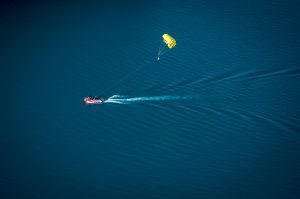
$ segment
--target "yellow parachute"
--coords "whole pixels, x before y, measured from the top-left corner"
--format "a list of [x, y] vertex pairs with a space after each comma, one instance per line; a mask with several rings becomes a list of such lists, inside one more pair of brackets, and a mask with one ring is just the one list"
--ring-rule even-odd
[[[176, 46], [176, 41], [173, 37], [168, 34], [164, 34], [162, 35], [163, 41], [161, 43], [160, 47], [159, 47], [157, 59], [158, 60], [161, 58], [159, 57], [166, 53], [171, 49]], [[165, 49], [166, 46], [169, 47]]]
[[164, 34], [162, 35], [163, 41], [166, 45], [167, 44], [169, 48], [174, 48], [172, 47], [176, 46], [176, 41], [173, 37], [168, 34]]

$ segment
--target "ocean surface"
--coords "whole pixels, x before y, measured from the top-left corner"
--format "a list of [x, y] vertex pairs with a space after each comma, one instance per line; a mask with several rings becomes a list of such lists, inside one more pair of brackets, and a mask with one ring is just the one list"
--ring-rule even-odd
[[[1, 64], [0, 189], [1, 198], [77, 198], [200, 199], [254, 199], [299, 198], [300, 194], [300, 58], [300, 4], [296, 1], [236, 1], [95, 1], [91, 3], [38, 3], [22, 1], [1, 4]], [[156, 60], [163, 33], [171, 34], [177, 41], [177, 46]], [[93, 95], [106, 98], [105, 103], [100, 105], [86, 105], [82, 98]]]

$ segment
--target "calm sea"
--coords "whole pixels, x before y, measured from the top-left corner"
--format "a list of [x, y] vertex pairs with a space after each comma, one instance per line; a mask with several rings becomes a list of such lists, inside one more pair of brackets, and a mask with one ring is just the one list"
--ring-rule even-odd
[[[300, 174], [300, 91], [300, 47], [300, 5], [295, 1], [214, 1], [144, 1], [77, 3], [36, 3], [16, 2], [3, 5], [1, 9], [2, 60], [1, 69], [1, 106], [0, 149], [1, 159], [0, 194], [6, 198], [111, 198], [208, 199], [299, 198]], [[157, 60], [157, 54], [164, 32], [172, 35], [177, 41], [177, 46]], [[100, 96], [109, 99], [105, 104], [88, 106], [84, 104], [83, 98], [92, 95]]]

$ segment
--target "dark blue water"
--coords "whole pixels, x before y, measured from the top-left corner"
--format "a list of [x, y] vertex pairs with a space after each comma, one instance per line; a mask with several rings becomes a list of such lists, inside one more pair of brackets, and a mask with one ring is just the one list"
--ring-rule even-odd
[[[110, 2], [87, 3], [46, 3], [42, 4], [21, 2], [5, 4], [1, 8], [1, 52], [1, 132], [0, 193], [3, 198], [165, 198], [298, 198], [300, 181], [300, 94], [299, 90], [300, 78], [300, 15], [297, 1], [154, 1], [130, 1], [126, 2]], [[177, 46], [156, 61], [156, 57], [163, 33], [170, 33], [177, 41]], [[108, 98], [114, 95], [124, 95], [121, 101], [86, 107], [82, 99], [90, 95], [98, 95]]]

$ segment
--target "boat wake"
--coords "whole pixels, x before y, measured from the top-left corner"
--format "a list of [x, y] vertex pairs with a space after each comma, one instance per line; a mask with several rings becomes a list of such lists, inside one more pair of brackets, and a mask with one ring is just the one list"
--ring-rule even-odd
[[185, 100], [194, 98], [191, 96], [166, 96], [168, 95], [163, 96], [159, 96], [141, 97], [130, 97], [117, 95], [113, 95], [115, 96], [109, 97], [106, 101], [105, 99], [104, 103], [108, 103], [125, 104], [142, 103], [148, 101], [162, 101], [179, 100]]

